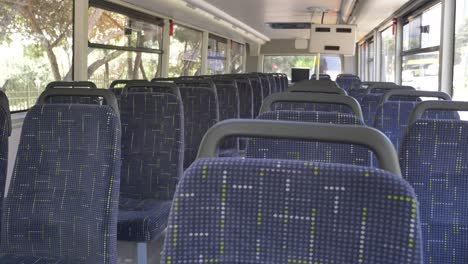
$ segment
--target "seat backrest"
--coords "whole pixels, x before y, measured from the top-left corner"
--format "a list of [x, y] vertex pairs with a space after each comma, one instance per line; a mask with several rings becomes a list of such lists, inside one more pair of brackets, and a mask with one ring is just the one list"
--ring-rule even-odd
[[250, 80], [246, 79], [236, 79], [235, 81], [238, 89], [239, 97], [239, 114], [240, 118], [247, 119], [252, 119], [253, 117], [254, 103], [254, 92]]
[[336, 80], [336, 82], [340, 88], [341, 88], [349, 92], [350, 91], [353, 89], [360, 89], [361, 83], [361, 81], [359, 77], [354, 75], [339, 75]]
[[122, 96], [121, 120], [122, 124], [122, 166], [121, 197], [136, 199], [149, 199], [172, 200], [176, 185], [183, 172], [184, 127], [182, 102], [176, 95], [164, 93], [135, 93], [131, 92]]
[[354, 114], [353, 109], [347, 106], [342, 104], [328, 103], [319, 103], [311, 102], [307, 103], [295, 102], [277, 102], [272, 104], [271, 111], [280, 111], [284, 110], [295, 111], [309, 111], [332, 112], [336, 112], [346, 114]]
[[36, 105], [30, 109], [25, 119], [14, 170], [8, 193], [4, 201], [2, 219], [2, 238], [1, 249], [2, 253], [41, 257], [58, 257], [65, 258], [71, 263], [117, 263], [117, 228], [118, 206], [121, 164], [121, 127], [118, 115], [110, 106], [49, 104], [51, 105]]
[[400, 161], [402, 168], [403, 177], [413, 186], [418, 197], [420, 204], [425, 263], [465, 263], [468, 258], [467, 242], [468, 232], [468, 177], [468, 157], [467, 153], [468, 137], [468, 122], [460, 121], [420, 119], [408, 127], [408, 131], [402, 146]]
[[[349, 144], [307, 141], [298, 141], [282, 139], [260, 138], [251, 138], [248, 143], [246, 153], [247, 158], [274, 159], [301, 160], [332, 163], [340, 163], [372, 167], [373, 165], [372, 153], [368, 148], [357, 145]], [[364, 125], [360, 119], [353, 115], [342, 114], [334, 112], [312, 112], [290, 111], [264, 112], [257, 118], [263, 120], [273, 120], [292, 121], [349, 125]]]
[[259, 113], [262, 103], [264, 96], [262, 81], [258, 77], [252, 76], [254, 77], [249, 77], [249, 79], [253, 92], [253, 118], [257, 117]]
[[221, 121], [231, 119], [239, 118], [239, 110], [240, 106], [239, 101], [239, 93], [237, 88], [234, 83], [226, 83], [216, 82], [216, 87], [218, 96], [219, 108], [219, 120]]
[[360, 102], [361, 107], [363, 114], [365, 123], [369, 126], [373, 126], [377, 109], [381, 103], [382, 98], [384, 94], [368, 94], [363, 96]]
[[260, 77], [262, 88], [262, 100], [266, 98], [271, 94], [273, 93], [273, 89], [275, 88], [271, 86], [275, 85], [271, 82], [270, 81], [269, 77], [265, 75], [264, 75], [260, 76]]
[[[331, 80], [331, 76], [327, 74], [319, 74], [319, 80]], [[311, 80], [316, 80], [317, 76], [318, 75], [314, 74], [311, 76]]]
[[208, 130], [219, 121], [218, 103], [216, 95], [213, 89], [196, 87], [182, 87], [180, 91], [183, 103], [184, 115], [184, 135], [185, 133], [184, 142], [185, 146], [184, 151], [184, 168], [188, 168], [192, 164], [196, 157], [200, 143], [203, 137]]
[[332, 81], [328, 80], [305, 80], [307, 81], [302, 81], [297, 83], [293, 86], [288, 89], [289, 92], [300, 92], [321, 93], [325, 93], [336, 94], [347, 95], [346, 91], [338, 87], [336, 83]]
[[225, 263], [325, 263], [370, 263], [391, 264], [400, 263], [421, 264], [419, 215], [414, 191], [406, 182], [394, 175], [377, 169], [344, 165], [278, 160], [221, 159], [210, 158], [199, 160], [188, 169], [178, 186], [173, 209], [171, 213], [161, 263], [197, 263], [202, 262]]

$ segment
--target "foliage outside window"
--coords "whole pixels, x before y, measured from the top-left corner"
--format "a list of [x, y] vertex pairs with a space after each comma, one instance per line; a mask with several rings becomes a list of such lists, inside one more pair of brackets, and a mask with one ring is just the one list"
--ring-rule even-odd
[[454, 85], [453, 96], [454, 100], [468, 101], [468, 0], [456, 0], [457, 11], [456, 15], [455, 54], [454, 76], [454, 80], [453, 87]]
[[[316, 56], [312, 55], [294, 56], [265, 56], [264, 61], [264, 72], [275, 73], [286, 73], [290, 81], [291, 79], [291, 68], [300, 68], [309, 69], [312, 76], [315, 72]], [[332, 79], [336, 79], [337, 75], [341, 73], [342, 68], [341, 63], [341, 58], [338, 56], [321, 56], [320, 65], [320, 74], [329, 74]]]
[[160, 50], [162, 46], [162, 26], [143, 21], [118, 13], [105, 10], [100, 8], [90, 7], [88, 11], [89, 21], [88, 39], [90, 44], [88, 52], [88, 76], [89, 80], [95, 82], [98, 87], [102, 88], [106, 88], [110, 86], [111, 82], [117, 79], [150, 79], [161, 76], [160, 69]]
[[225, 70], [226, 63], [227, 43], [227, 39], [222, 39], [218, 37], [214, 37], [210, 36], [208, 44], [208, 74], [213, 75], [220, 74], [224, 74]]
[[232, 46], [231, 53], [231, 63], [230, 72], [233, 73], [242, 73], [244, 70], [244, 50], [245, 46], [236, 42], [230, 42], [232, 43], [231, 48]]
[[439, 50], [441, 31], [442, 5], [440, 3], [433, 6], [419, 15], [411, 19], [403, 28], [403, 62], [402, 81], [403, 85], [413, 86], [415, 88], [420, 90], [439, 91]]
[[0, 1], [0, 86], [10, 99], [10, 111], [19, 111], [26, 110], [35, 104], [37, 98], [50, 81], [71, 80], [73, 76], [72, 60], [73, 49], [73, 0], [26, 0], [24, 1]]
[[198, 31], [178, 25], [174, 25], [174, 36], [171, 37], [170, 46], [169, 75], [169, 77], [189, 76], [200, 75], [201, 73], [201, 56], [202, 36], [202, 32]]
[[381, 63], [381, 81], [388, 82], [394, 82], [395, 80], [395, 41], [395, 36], [393, 33], [393, 27], [389, 27], [381, 33], [382, 46]]

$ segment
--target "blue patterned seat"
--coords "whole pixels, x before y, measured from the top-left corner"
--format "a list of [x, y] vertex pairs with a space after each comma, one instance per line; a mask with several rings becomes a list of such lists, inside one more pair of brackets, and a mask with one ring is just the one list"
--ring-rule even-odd
[[360, 102], [364, 118], [364, 122], [369, 126], [373, 126], [377, 109], [380, 104], [383, 97], [383, 94], [367, 94], [361, 98]]
[[70, 262], [65, 259], [55, 258], [32, 257], [17, 256], [15, 255], [8, 254], [6, 255], [0, 255], [0, 263], [5, 264], [69, 264]]
[[468, 122], [460, 121], [419, 119], [416, 123], [409, 126], [407, 135], [403, 143], [400, 160], [403, 176], [414, 188], [420, 202], [424, 255], [424, 263], [467, 263], [468, 259], [468, 160], [467, 148], [468, 142]]
[[277, 102], [272, 104], [271, 109], [273, 111], [309, 111], [330, 112], [334, 112], [355, 115], [353, 109], [346, 105], [333, 103], [310, 103], [288, 102]]
[[253, 118], [257, 117], [260, 111], [264, 97], [264, 94], [261, 80], [257, 77], [251, 77], [249, 79], [253, 92]]
[[275, 84], [272, 84], [267, 76], [262, 76], [260, 77], [262, 88], [262, 92], [263, 92], [262, 96], [262, 100], [263, 100], [273, 93], [273, 89], [275, 88], [271, 86]]
[[382, 264], [421, 263], [419, 216], [414, 191], [405, 181], [395, 175], [376, 169], [355, 166], [282, 160], [220, 159], [199, 159], [186, 172], [177, 189], [174, 206], [172, 210], [161, 263], [331, 263], [342, 264], [349, 263]]
[[179, 89], [182, 97], [184, 113], [185, 147], [184, 152], [184, 169], [187, 168], [195, 161], [201, 141], [206, 132], [214, 125], [218, 122], [218, 105], [216, 95], [211, 89], [205, 88], [184, 87], [184, 88]]
[[342, 74], [344, 75], [339, 75], [336, 80], [336, 82], [340, 88], [341, 88], [349, 92], [350, 91], [354, 89], [360, 89], [361, 85], [361, 81], [359, 77], [354, 75], [350, 75]]
[[[319, 80], [331, 80], [331, 76], [327, 74], [319, 74]], [[316, 76], [317, 78], [316, 74], [314, 74], [311, 76], [311, 80], [316, 80]]]
[[161, 93], [136, 93], [130, 92], [123, 95], [121, 104], [122, 136], [122, 169], [118, 229], [118, 239], [127, 241], [142, 242], [150, 241], [158, 237], [166, 227], [169, 209], [177, 183], [183, 172], [183, 126], [182, 103], [176, 95]]
[[[246, 154], [247, 158], [274, 159], [281, 159], [302, 160], [333, 163], [340, 163], [364, 166], [373, 166], [372, 153], [368, 148], [356, 145], [348, 144], [305, 141], [297, 141], [282, 139], [252, 138], [248, 144]], [[312, 112], [290, 111], [277, 111], [275, 112], [267, 112], [260, 115], [258, 119], [267, 120], [274, 120], [325, 123], [348, 125], [364, 125], [361, 120], [353, 115], [342, 114], [333, 112]]]
[[[408, 122], [412, 112], [418, 103], [419, 102], [397, 101], [389, 101], [382, 104], [376, 111], [374, 127], [384, 133], [393, 143], [397, 151], [399, 150], [405, 135]], [[457, 112], [430, 110], [425, 112], [423, 117], [429, 119], [436, 119], [459, 120], [459, 116]]]
[[[34, 258], [63, 258], [68, 263], [116, 263], [117, 259], [116, 234], [121, 163], [120, 158], [121, 127], [119, 118], [110, 106], [52, 104], [54, 105], [35, 105], [28, 113], [25, 119], [15, 166], [8, 194], [4, 201], [3, 210], [2, 238], [1, 253]], [[2, 264], [15, 258], [3, 256]]]
[[239, 98], [240, 112], [239, 114], [240, 118], [245, 119], [252, 119], [253, 117], [253, 104], [254, 98], [253, 89], [251, 84], [250, 81], [246, 80], [236, 80], [236, 82], [239, 94]]
[[[240, 108], [239, 99], [239, 93], [237, 87], [231, 84], [216, 83], [216, 87], [218, 96], [219, 108], [219, 121], [222, 121], [230, 119], [239, 119], [239, 106]], [[239, 143], [238, 139], [234, 138], [225, 141], [220, 147], [222, 152], [227, 156], [233, 155], [236, 156], [238, 152], [239, 148]]]

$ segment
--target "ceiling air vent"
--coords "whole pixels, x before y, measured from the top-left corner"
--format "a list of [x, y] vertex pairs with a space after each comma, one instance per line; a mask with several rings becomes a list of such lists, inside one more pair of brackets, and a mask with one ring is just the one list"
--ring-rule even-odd
[[310, 29], [311, 27], [311, 23], [268, 23], [269, 26], [273, 29], [281, 29], [285, 30], [290, 29]]

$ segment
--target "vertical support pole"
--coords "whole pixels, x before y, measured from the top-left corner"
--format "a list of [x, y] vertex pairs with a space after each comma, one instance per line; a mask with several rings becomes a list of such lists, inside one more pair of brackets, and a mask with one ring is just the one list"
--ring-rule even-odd
[[161, 59], [161, 78], [165, 78], [169, 77], [169, 71], [170, 51], [170, 43], [171, 39], [170, 32], [170, 21], [167, 19], [164, 20], [163, 37], [163, 43], [162, 47], [163, 53]]
[[318, 53], [316, 59], [316, 79], [317, 81], [320, 80], [320, 65], [321, 55], [322, 54]]
[[248, 57], [247, 50], [247, 46], [248, 45], [244, 44], [243, 49], [242, 66], [242, 71], [243, 73], [247, 72], [247, 55]]
[[227, 48], [226, 55], [225, 68], [224, 72], [225, 74], [229, 74], [231, 71], [231, 66], [232, 60], [231, 56], [232, 50], [232, 40], [228, 39], [227, 42]]
[[381, 68], [382, 40], [381, 35], [378, 30], [374, 30], [374, 37], [376, 45], [375, 44], [374, 59], [374, 81], [382, 81], [384, 80], [381, 80], [382, 74], [381, 75], [382, 70]]
[[440, 81], [439, 90], [447, 93], [453, 96], [453, 87], [454, 63], [455, 53], [454, 49], [455, 45], [456, 23], [456, 0], [443, 0], [442, 3], [443, 8], [442, 15], [442, 28], [440, 52]]
[[257, 62], [257, 72], [264, 72], [264, 56], [263, 54], [259, 54]]
[[147, 243], [138, 242], [137, 245], [137, 264], [146, 264], [148, 263], [147, 258], [148, 260], [147, 249]]
[[202, 38], [202, 42], [201, 57], [202, 57], [201, 70], [202, 75], [207, 75], [209, 74], [208, 69], [208, 59], [209, 53], [208, 55], [209, 37], [209, 32], [204, 30]]
[[398, 17], [397, 21], [396, 38], [395, 65], [395, 80], [396, 84], [401, 85], [402, 83], [402, 64], [403, 38], [403, 19]]
[[88, 44], [88, 9], [89, 5], [88, 1], [76, 0], [74, 2], [74, 27], [73, 50], [73, 66], [74, 80], [79, 81], [84, 81], [88, 80], [87, 66]]

